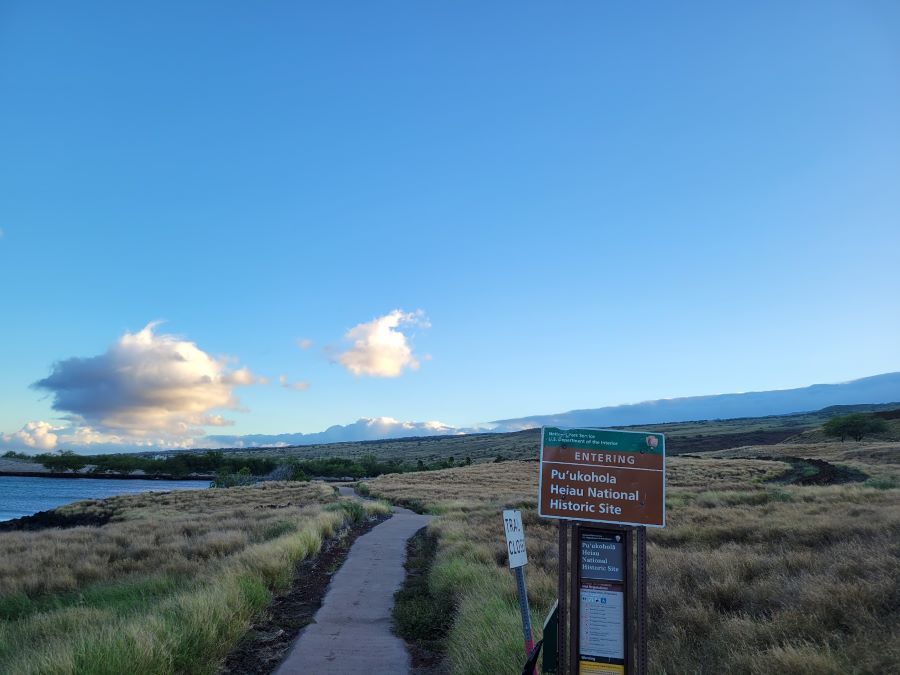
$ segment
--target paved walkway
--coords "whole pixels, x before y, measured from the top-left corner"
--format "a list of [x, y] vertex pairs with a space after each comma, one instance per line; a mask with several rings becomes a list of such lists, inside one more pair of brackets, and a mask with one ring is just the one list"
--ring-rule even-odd
[[[277, 675], [377, 674], [381, 675], [409, 673], [410, 661], [404, 642], [391, 633], [391, 615], [394, 594], [403, 583], [407, 540], [430, 521], [430, 516], [419, 515], [406, 509], [394, 507], [394, 515], [355, 541], [344, 564], [333, 577], [322, 606], [316, 614], [313, 623], [306, 627], [277, 671]], [[341, 487], [340, 492], [345, 496], [353, 494], [352, 489]]]

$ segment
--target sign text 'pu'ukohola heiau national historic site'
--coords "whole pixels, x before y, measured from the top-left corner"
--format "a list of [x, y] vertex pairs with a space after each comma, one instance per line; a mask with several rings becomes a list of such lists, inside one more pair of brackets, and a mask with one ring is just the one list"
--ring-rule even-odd
[[542, 429], [539, 489], [539, 514], [545, 517], [660, 527], [665, 526], [665, 440], [663, 434], [592, 429], [570, 429], [547, 427]]

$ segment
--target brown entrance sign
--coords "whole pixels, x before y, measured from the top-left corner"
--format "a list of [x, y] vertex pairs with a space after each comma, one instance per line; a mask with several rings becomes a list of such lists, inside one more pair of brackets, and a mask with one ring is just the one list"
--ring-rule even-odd
[[665, 527], [665, 440], [663, 434], [593, 429], [575, 429], [544, 427], [542, 431], [541, 460], [539, 483], [539, 512], [542, 517], [656, 527]]

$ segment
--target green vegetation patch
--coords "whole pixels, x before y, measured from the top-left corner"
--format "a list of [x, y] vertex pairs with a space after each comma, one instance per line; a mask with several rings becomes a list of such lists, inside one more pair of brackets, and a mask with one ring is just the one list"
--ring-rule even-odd
[[451, 594], [444, 592], [435, 592], [429, 582], [429, 576], [434, 562], [438, 544], [437, 537], [423, 529], [410, 539], [407, 548], [407, 560], [405, 564], [407, 575], [403, 586], [395, 595], [395, 603], [393, 611], [394, 631], [408, 642], [434, 655], [442, 654], [445, 649], [445, 640], [453, 621], [455, 613]]
[[826, 436], [838, 438], [843, 442], [848, 437], [858, 441], [862, 440], [866, 436], [887, 432], [890, 428], [885, 420], [872, 414], [854, 413], [849, 415], [833, 417], [823, 425], [823, 431]]
[[104, 607], [123, 614], [136, 608], [145, 608], [151, 603], [184, 587], [185, 581], [168, 576], [158, 576], [110, 583], [94, 584], [80, 591], [31, 597], [23, 593], [0, 597], [0, 620], [5, 621], [19, 620], [35, 613], [43, 613], [71, 607]]
[[52, 471], [78, 471], [92, 465], [94, 472], [103, 472], [130, 473], [134, 471], [142, 471], [150, 475], [164, 475], [183, 477], [193, 474], [201, 474], [205, 475], [217, 473], [236, 474], [244, 468], [252, 475], [264, 475], [274, 470], [278, 463], [272, 458], [260, 456], [246, 456], [226, 454], [221, 451], [209, 451], [202, 453], [183, 452], [160, 458], [151, 457], [135, 454], [80, 455], [69, 451], [64, 451], [58, 454], [43, 453], [33, 459]]
[[360, 502], [354, 499], [344, 499], [336, 503], [330, 504], [324, 510], [331, 512], [343, 512], [351, 522], [355, 524], [362, 522], [367, 516], [366, 507]]
[[900, 487], [900, 481], [892, 476], [890, 477], [884, 477], [870, 478], [865, 482], [865, 486], [875, 488], [881, 490], [888, 490]]

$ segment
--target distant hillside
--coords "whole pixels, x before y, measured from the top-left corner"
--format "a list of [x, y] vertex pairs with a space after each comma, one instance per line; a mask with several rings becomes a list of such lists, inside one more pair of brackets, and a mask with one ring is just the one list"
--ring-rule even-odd
[[387, 417], [364, 418], [345, 425], [334, 425], [321, 432], [241, 435], [212, 435], [205, 438], [202, 447], [260, 447], [318, 445], [334, 443], [371, 441], [415, 437], [419, 438], [465, 434], [475, 435], [487, 432], [514, 432], [546, 425], [607, 427], [674, 423], [689, 420], [718, 420], [752, 418], [793, 414], [820, 410], [829, 406], [855, 404], [880, 404], [891, 401], [900, 401], [900, 373], [889, 373], [838, 384], [820, 384], [796, 389], [664, 399], [641, 403], [571, 411], [564, 413], [498, 420], [476, 427], [455, 427], [438, 422], [406, 422]]
[[681, 421], [760, 417], [814, 411], [831, 406], [847, 404], [876, 404], [900, 400], [900, 371], [855, 380], [837, 384], [820, 384], [795, 389], [702, 396], [657, 400], [634, 404], [571, 411], [563, 413], [499, 420], [492, 423], [494, 431], [514, 431], [547, 425], [576, 427], [581, 426], [619, 426], [669, 423]]
[[[539, 450], [539, 429], [530, 429], [517, 432], [433, 436], [281, 447], [225, 449], [225, 452], [252, 456], [289, 457], [308, 459], [331, 457], [357, 458], [371, 453], [381, 460], [401, 459], [407, 461], [421, 460], [427, 463], [454, 458], [456, 462], [464, 462], [468, 457], [473, 462], [516, 459], [537, 459]], [[666, 434], [667, 454], [673, 455], [721, 450], [748, 445], [773, 445], [789, 440], [820, 439], [820, 426], [831, 417], [854, 412], [883, 412], [892, 419], [900, 413], [900, 402], [895, 403], [831, 406], [818, 411], [788, 415], [747, 418], [689, 421], [664, 424], [638, 425], [640, 429]], [[892, 421], [892, 433], [878, 438], [883, 441], [894, 438], [900, 430], [900, 421]]]

